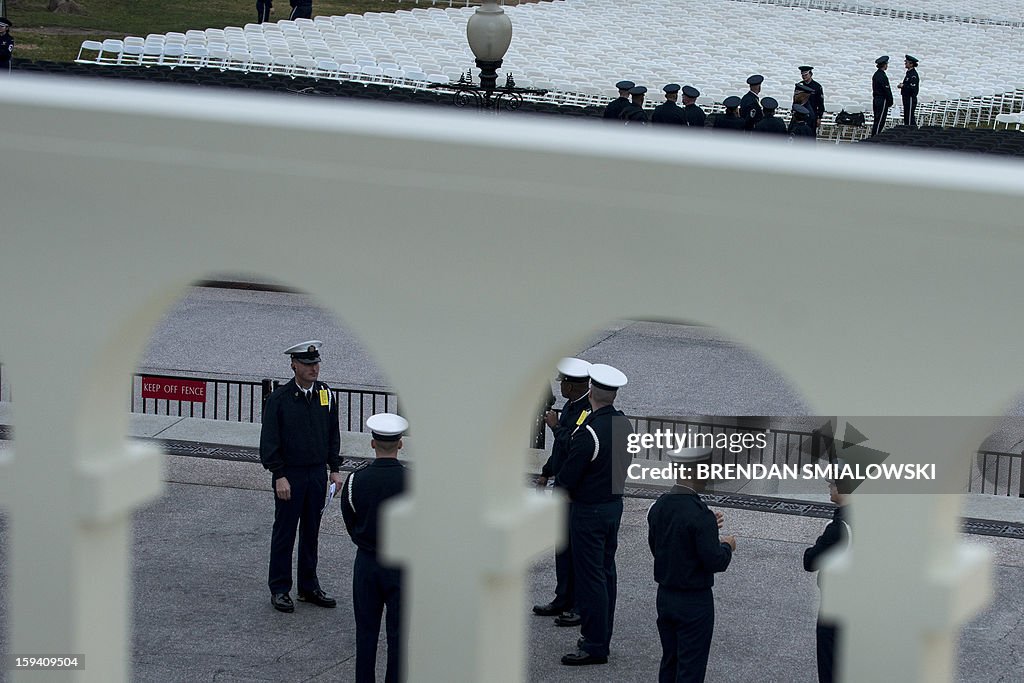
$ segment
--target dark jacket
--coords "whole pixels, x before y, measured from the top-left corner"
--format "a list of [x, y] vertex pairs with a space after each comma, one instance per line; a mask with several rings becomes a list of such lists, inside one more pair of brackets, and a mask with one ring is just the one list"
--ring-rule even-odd
[[338, 471], [342, 463], [340, 455], [340, 432], [337, 401], [324, 382], [315, 382], [308, 400], [293, 379], [270, 394], [264, 407], [260, 443], [260, 456], [263, 466], [274, 474], [275, 480], [283, 475], [285, 467], [329, 466], [332, 472]]
[[379, 511], [383, 502], [404, 492], [406, 484], [406, 469], [397, 458], [377, 458], [369, 465], [350, 474], [340, 492], [342, 514], [347, 531], [359, 549], [376, 554], [379, 543]]
[[695, 104], [689, 104], [682, 109], [686, 119], [686, 125], [690, 127], [696, 127], [700, 128], [704, 127], [706, 119], [706, 115], [702, 108]]
[[628, 468], [632, 460], [627, 450], [628, 438], [632, 431], [631, 424], [622, 412], [611, 406], [605, 406], [589, 414], [582, 424], [572, 432], [568, 457], [556, 477], [556, 485], [566, 489], [572, 502], [586, 504], [603, 503], [621, 500]]
[[655, 108], [651, 117], [651, 123], [662, 124], [687, 125], [686, 118], [684, 110], [671, 100], [667, 100]]
[[713, 116], [713, 122], [712, 126], [714, 129], [735, 130], [746, 130], [746, 122], [741, 118], [731, 116], [726, 113], [718, 113]]
[[763, 133], [787, 135], [789, 134], [786, 123], [781, 119], [777, 117], [774, 115], [766, 115], [759, 123], [755, 125], [753, 130], [759, 133]]
[[885, 99], [885, 105], [891, 107], [893, 104], [893, 95], [891, 89], [889, 80], [885, 71], [878, 68], [872, 78], [872, 95], [874, 100]]
[[647, 517], [649, 526], [648, 541], [654, 560], [654, 576], [659, 586], [675, 590], [692, 591], [710, 589], [714, 583], [714, 573], [724, 571], [730, 564], [732, 551], [729, 545], [720, 541], [715, 516], [695, 492], [685, 487], [675, 486], [670, 492], [662, 495], [651, 507]]
[[[807, 102], [805, 106], [809, 108], [814, 116], [814, 121], [820, 120], [824, 116], [825, 112], [823, 89], [819, 83], [812, 79], [809, 83], [804, 84], [814, 90]], [[803, 84], [802, 80], [797, 85]]]
[[806, 549], [803, 558], [803, 566], [806, 571], [818, 571], [821, 557], [832, 548], [840, 543], [845, 544], [849, 542], [849, 528], [844, 519], [844, 507], [838, 505], [833, 514], [833, 519], [825, 528], [812, 547]]
[[625, 107], [630, 104], [629, 98], [619, 97], [612, 101], [606, 108], [603, 114], [604, 119], [618, 120], [620, 114]]
[[745, 122], [745, 129], [752, 130], [755, 125], [763, 119], [763, 111], [758, 96], [753, 93], [748, 91], [741, 99], [740, 110], [740, 116]]
[[919, 77], [915, 67], [907, 70], [901, 90], [902, 96], [908, 98], [913, 97], [917, 97], [919, 92]]
[[801, 138], [806, 137], [812, 140], [816, 139], [816, 131], [805, 121], [799, 121], [795, 122], [791, 122], [788, 133], [795, 138]]
[[6, 67], [7, 67], [11, 60], [14, 47], [14, 41], [9, 33], [0, 37], [0, 63]]
[[553, 442], [551, 454], [540, 472], [543, 477], [551, 477], [557, 475], [568, 456], [571, 434], [576, 428], [581, 425], [586, 413], [590, 412], [589, 392], [575, 401], [567, 402], [560, 412], [558, 425], [553, 429]]
[[649, 121], [648, 115], [643, 107], [630, 103], [619, 112], [619, 119], [628, 123], [638, 123], [645, 126]]

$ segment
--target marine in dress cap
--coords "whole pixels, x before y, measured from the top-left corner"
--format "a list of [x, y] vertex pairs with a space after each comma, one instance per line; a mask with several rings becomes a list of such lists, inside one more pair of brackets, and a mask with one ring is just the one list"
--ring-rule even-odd
[[910, 61], [915, 67], [918, 65], [919, 61], [917, 58], [911, 55], [908, 54], [904, 56], [906, 61]]
[[635, 87], [635, 83], [631, 81], [627, 80], [623, 80], [616, 84], [616, 88], [620, 90], [629, 90]]
[[647, 88], [644, 86], [634, 86], [629, 91], [631, 95], [639, 95], [647, 93]]
[[709, 459], [713, 450], [708, 446], [707, 448], [682, 448], [677, 452], [669, 451], [668, 455], [671, 460], [677, 463], [686, 464], [694, 463]]
[[592, 384], [598, 388], [610, 391], [614, 391], [626, 385], [628, 380], [624, 373], [617, 369], [607, 364], [592, 364], [589, 370], [589, 374]]
[[577, 382], [583, 382], [588, 381], [591, 364], [584, 360], [571, 357], [561, 358], [557, 365], [560, 381]]
[[370, 429], [373, 439], [378, 441], [389, 442], [398, 441], [409, 427], [408, 421], [404, 418], [396, 414], [388, 413], [380, 413], [371, 416], [366, 421], [367, 428]]
[[683, 95], [690, 98], [696, 98], [700, 97], [700, 91], [695, 88], [691, 86], [687, 85], [682, 88]]
[[676, 93], [682, 88], [679, 84], [672, 83], [674, 84], [668, 84], [663, 87], [664, 92], [667, 94]]
[[749, 85], [757, 85], [762, 83], [764, 79], [764, 75], [753, 75], [749, 77], [745, 82]]
[[889, 60], [889, 56], [885, 55], [882, 56], [875, 60], [876, 65], [882, 66], [881, 65], [883, 64], [887, 64]]
[[774, 110], [778, 108], [779, 104], [775, 98], [770, 97], [766, 97], [761, 100], [761, 104], [764, 109], [770, 109]]
[[740, 106], [742, 101], [740, 97], [736, 96], [729, 96], [723, 101], [723, 105], [727, 108], [736, 108]]
[[321, 340], [310, 340], [296, 345], [285, 350], [284, 353], [289, 355], [296, 361], [307, 365], [314, 364], [321, 362], [319, 350], [323, 343]]
[[804, 65], [806, 66], [799, 66], [798, 68], [801, 73], [811, 72], [813, 71], [813, 67], [812, 66], [808, 66]]

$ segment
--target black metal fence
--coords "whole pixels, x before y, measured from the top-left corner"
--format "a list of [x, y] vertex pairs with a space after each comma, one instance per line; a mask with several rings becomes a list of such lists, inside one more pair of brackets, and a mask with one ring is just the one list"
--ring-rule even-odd
[[984, 450], [979, 450], [975, 457], [968, 489], [970, 492], [1009, 496], [1024, 497], [1024, 456], [1020, 453], [1014, 453]]
[[[132, 382], [130, 412], [135, 413], [211, 419], [228, 421], [258, 423], [262, 421], [262, 408], [265, 395], [282, 383], [278, 380], [251, 381], [247, 380], [213, 379], [180, 375], [164, 375], [144, 373], [133, 375]], [[399, 412], [398, 396], [392, 392], [356, 388], [332, 387], [333, 398], [338, 402], [340, 423], [343, 431], [364, 432], [365, 419], [378, 412]], [[178, 380], [188, 379], [206, 382], [205, 401], [199, 402], [185, 400], [142, 398], [142, 378]]]

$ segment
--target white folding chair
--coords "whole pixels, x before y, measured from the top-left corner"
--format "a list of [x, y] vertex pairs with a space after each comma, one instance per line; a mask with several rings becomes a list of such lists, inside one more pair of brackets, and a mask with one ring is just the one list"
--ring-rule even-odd
[[[76, 63], [89, 64], [96, 64], [98, 56], [104, 50], [101, 41], [87, 40], [81, 44], [78, 55], [75, 60]], [[86, 51], [96, 52], [91, 59], [84, 55]]]

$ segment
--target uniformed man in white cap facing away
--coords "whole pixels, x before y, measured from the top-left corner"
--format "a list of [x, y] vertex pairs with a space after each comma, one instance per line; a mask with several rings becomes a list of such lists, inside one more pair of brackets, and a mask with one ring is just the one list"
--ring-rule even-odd
[[[567, 400], [560, 413], [550, 410], [545, 415], [545, 422], [552, 430], [554, 439], [550, 456], [543, 467], [538, 484], [544, 487], [549, 479], [557, 475], [568, 456], [571, 433], [583, 423], [589, 413], [589, 362], [576, 358], [562, 358], [557, 365], [561, 396]], [[575, 626], [580, 624], [580, 616], [575, 612], [573, 563], [571, 549], [571, 541], [567, 530], [566, 545], [557, 551], [555, 557], [556, 579], [555, 598], [551, 603], [533, 606], [533, 613], [542, 616], [557, 616], [554, 623], [559, 626]]]
[[324, 607], [334, 608], [337, 602], [322, 590], [317, 577], [318, 539], [321, 515], [326, 493], [329, 467], [331, 481], [338, 485], [342, 484], [338, 405], [328, 386], [319, 381], [321, 340], [309, 340], [283, 351], [290, 356], [294, 378], [271, 393], [264, 405], [260, 443], [260, 455], [263, 466], [271, 471], [275, 498], [275, 519], [273, 527], [268, 581], [274, 608], [282, 612], [294, 612], [294, 605], [289, 594], [292, 586], [292, 554], [298, 530], [298, 600]]
[[401, 569], [382, 565], [378, 560], [380, 506], [387, 500], [402, 493], [406, 485], [406, 470], [398, 459], [398, 454], [403, 445], [402, 436], [408, 428], [408, 420], [396, 414], [380, 413], [367, 418], [366, 425], [372, 434], [371, 447], [375, 453], [375, 459], [369, 466], [354, 472], [349, 476], [341, 492], [341, 509], [347, 531], [358, 548], [353, 568], [353, 605], [356, 624], [356, 683], [374, 683], [376, 657], [382, 614], [386, 611], [387, 667], [385, 681], [391, 683], [401, 680]]
[[577, 642], [577, 651], [563, 656], [562, 664], [575, 666], [606, 663], [609, 655], [617, 593], [615, 556], [623, 507], [622, 498], [627, 472], [631, 459], [627, 449], [632, 428], [624, 414], [613, 406], [618, 390], [627, 384], [627, 377], [616, 368], [602, 363], [589, 367], [591, 412], [573, 432], [570, 439], [569, 456], [556, 477], [556, 483], [567, 491], [570, 500], [569, 525], [574, 569], [576, 608], [581, 618], [581, 637]]
[[711, 448], [688, 448], [669, 456], [681, 469], [676, 485], [654, 503], [648, 513], [649, 543], [654, 559], [654, 576], [657, 583], [657, 624], [663, 651], [659, 672], [659, 683], [702, 683], [705, 679], [714, 626], [714, 603], [712, 591], [715, 573], [723, 571], [728, 567], [736, 547], [735, 536], [718, 536], [724, 519], [721, 513], [712, 513], [698, 495], [706, 486], [706, 481], [692, 475], [697, 463], [710, 461]]

